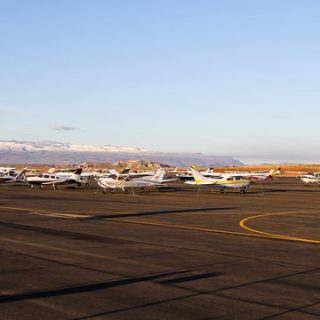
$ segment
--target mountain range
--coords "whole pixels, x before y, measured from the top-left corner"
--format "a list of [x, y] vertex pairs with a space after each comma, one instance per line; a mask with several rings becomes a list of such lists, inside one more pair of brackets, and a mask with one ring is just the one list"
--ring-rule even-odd
[[100, 146], [64, 143], [47, 141], [39, 142], [32, 142], [12, 140], [0, 140], [0, 163], [5, 164], [70, 164], [86, 162], [104, 162], [125, 161], [133, 159], [138, 160], [146, 160], [159, 162], [174, 166], [178, 166], [182, 167], [194, 164], [201, 166], [219, 166], [242, 165], [240, 161], [228, 156], [221, 156], [207, 155], [200, 153], [181, 153], [150, 151], [142, 148], [107, 145]]

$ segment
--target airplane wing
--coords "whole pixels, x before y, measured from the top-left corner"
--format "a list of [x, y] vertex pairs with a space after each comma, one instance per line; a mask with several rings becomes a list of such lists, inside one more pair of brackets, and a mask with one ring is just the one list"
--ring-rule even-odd
[[195, 181], [191, 180], [193, 181], [185, 181], [186, 184], [195, 185], [215, 185], [216, 183], [217, 182], [205, 181]]
[[40, 183], [43, 185], [59, 185], [69, 183], [75, 183], [77, 182], [72, 179], [67, 178], [65, 179], [59, 179], [52, 181]]

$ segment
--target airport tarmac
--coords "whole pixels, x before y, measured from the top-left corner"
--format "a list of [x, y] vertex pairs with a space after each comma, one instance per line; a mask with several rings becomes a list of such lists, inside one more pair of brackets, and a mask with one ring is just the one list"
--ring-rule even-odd
[[224, 194], [205, 188], [199, 190], [184, 186], [158, 192], [146, 190], [135, 195], [118, 192], [105, 194], [94, 188], [86, 189], [30, 190], [21, 186], [0, 186], [0, 319], [78, 319], [125, 319], [172, 320], [247, 319], [320, 319], [320, 187], [304, 187], [297, 178], [280, 178], [274, 181], [253, 185], [245, 195], [229, 190]]

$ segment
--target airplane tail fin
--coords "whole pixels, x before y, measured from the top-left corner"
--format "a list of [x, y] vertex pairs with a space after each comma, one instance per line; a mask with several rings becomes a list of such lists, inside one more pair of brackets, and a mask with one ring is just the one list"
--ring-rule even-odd
[[281, 168], [280, 166], [277, 170], [273, 169], [271, 169], [269, 173], [269, 177], [273, 177], [273, 176], [281, 174]]
[[161, 183], [163, 180], [165, 173], [165, 171], [161, 168], [159, 168], [155, 174], [154, 179], [155, 180], [156, 180]]
[[129, 174], [130, 170], [130, 168], [126, 168], [120, 172], [122, 173], [120, 174]]
[[153, 176], [149, 177], [142, 178], [144, 179], [143, 180], [154, 182], [161, 183], [163, 180], [165, 173], [165, 171], [161, 168], [159, 168]]
[[203, 182], [208, 180], [208, 178], [204, 177], [199, 171], [194, 168], [194, 166], [191, 166], [191, 171], [195, 181], [197, 183]]
[[25, 173], [27, 172], [27, 168], [23, 168], [18, 174], [15, 178], [16, 181], [23, 181], [25, 178]]
[[190, 168], [191, 168], [198, 171], [199, 170], [197, 166], [193, 164], [193, 165], [190, 166]]
[[81, 175], [82, 172], [82, 168], [79, 168], [75, 170], [74, 175]]
[[82, 168], [77, 168], [79, 169], [76, 169], [73, 175], [74, 177], [73, 179], [77, 182], [80, 187], [81, 184], [81, 180], [80, 180], [81, 178], [80, 177], [82, 172]]
[[154, 178], [158, 179], [161, 175], [162, 170], [160, 167], [156, 172], [154, 176]]

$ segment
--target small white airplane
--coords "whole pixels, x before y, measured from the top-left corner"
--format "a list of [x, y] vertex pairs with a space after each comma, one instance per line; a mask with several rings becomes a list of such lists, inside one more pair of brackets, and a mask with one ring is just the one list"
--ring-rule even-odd
[[[8, 183], [21, 182], [25, 181], [25, 173], [27, 172], [27, 168], [25, 168], [23, 169], [15, 175], [12, 175], [8, 173], [0, 176], [0, 183]], [[10, 170], [9, 172], [11, 172]]]
[[[249, 179], [253, 181], [264, 181], [272, 179], [274, 179], [274, 177], [281, 174], [281, 168], [276, 169], [278, 170], [272, 169], [270, 171], [264, 172], [255, 172], [239, 173], [238, 175], [242, 176]], [[237, 175], [236, 173], [235, 176]]]
[[74, 185], [81, 186], [81, 182], [80, 178], [82, 170], [82, 168], [76, 170], [76, 171], [65, 176], [61, 176], [57, 174], [51, 173], [43, 173], [37, 176], [27, 177], [25, 179], [29, 186], [31, 191], [33, 189], [35, 185], [39, 185], [41, 189], [45, 186], [51, 186], [55, 190], [57, 185]]
[[193, 181], [186, 181], [185, 183], [187, 184], [200, 186], [203, 185], [219, 187], [221, 193], [224, 193], [226, 187], [227, 188], [231, 188], [238, 189], [240, 193], [246, 193], [247, 190], [251, 182], [250, 180], [245, 178], [241, 176], [234, 176], [231, 174], [224, 174], [217, 178], [211, 178], [203, 176], [201, 173], [193, 168], [191, 168], [191, 169], [194, 179]]
[[[48, 170], [48, 173], [57, 175], [58, 176], [62, 178], [67, 178], [71, 176], [75, 173], [77, 169], [61, 169], [58, 171], [54, 168], [52, 168]], [[83, 185], [87, 188], [89, 187], [89, 183], [91, 178], [93, 178], [96, 174], [96, 172], [85, 171], [84, 173], [83, 169], [80, 175], [80, 181], [81, 185]]]
[[165, 171], [160, 168], [153, 176], [138, 178], [132, 178], [128, 175], [125, 177], [118, 176], [117, 178], [105, 177], [101, 177], [97, 176], [96, 179], [98, 185], [103, 189], [103, 193], [105, 194], [109, 188], [113, 193], [116, 189], [120, 189], [125, 192], [128, 192], [128, 189], [131, 189], [133, 193], [134, 188], [140, 188], [142, 189], [150, 187], [157, 187], [164, 186], [163, 183], [168, 182], [173, 180], [164, 178]]
[[207, 177], [217, 178], [222, 177], [226, 175], [231, 175], [234, 177], [242, 177], [248, 179], [249, 179], [254, 182], [255, 181], [263, 181], [267, 180], [272, 179], [277, 175], [281, 174], [281, 168], [276, 169], [278, 170], [272, 169], [270, 171], [264, 172], [248, 172], [232, 173], [234, 172], [226, 173], [214, 172], [211, 168], [206, 171], [199, 172], [204, 176]]
[[311, 173], [304, 175], [298, 177], [301, 179], [301, 180], [306, 186], [314, 184], [320, 184], [320, 173], [316, 172], [315, 173]]

